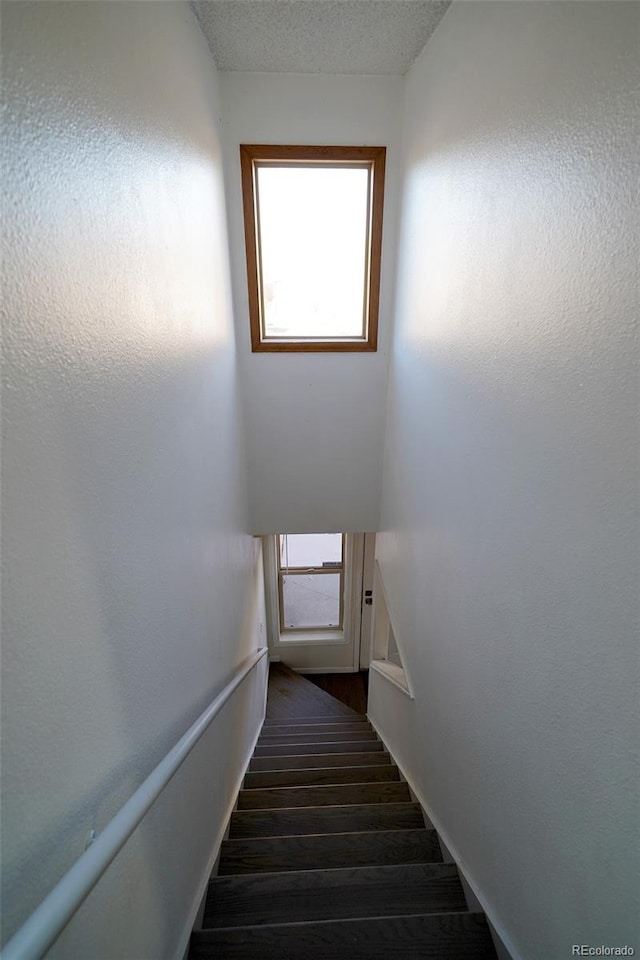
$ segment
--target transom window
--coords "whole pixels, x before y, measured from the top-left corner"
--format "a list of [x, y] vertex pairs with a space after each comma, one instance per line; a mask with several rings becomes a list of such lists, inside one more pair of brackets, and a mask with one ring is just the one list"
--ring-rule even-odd
[[337, 147], [240, 145], [252, 351], [359, 351], [376, 349], [379, 296], [385, 147]]
[[281, 633], [318, 630], [342, 630], [344, 614], [344, 536], [340, 534], [304, 534], [300, 535], [282, 534], [278, 537], [278, 584]]

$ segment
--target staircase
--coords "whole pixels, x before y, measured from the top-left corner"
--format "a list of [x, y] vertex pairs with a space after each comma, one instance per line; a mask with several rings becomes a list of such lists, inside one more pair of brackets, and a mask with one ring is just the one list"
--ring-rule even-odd
[[272, 668], [267, 716], [232, 817], [228, 839], [223, 842], [217, 874], [210, 880], [202, 930], [193, 932], [189, 960], [387, 960], [393, 958], [443, 960], [493, 960], [496, 956], [484, 914], [469, 912], [455, 864], [444, 864], [435, 830], [426, 828], [421, 808], [414, 802], [393, 761], [366, 719], [285, 668]]

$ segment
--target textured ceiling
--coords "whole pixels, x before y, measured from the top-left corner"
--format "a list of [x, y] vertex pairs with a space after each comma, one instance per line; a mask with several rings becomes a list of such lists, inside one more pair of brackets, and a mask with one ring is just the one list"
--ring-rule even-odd
[[420, 52], [442, 18], [451, 0], [310, 0], [196, 0], [192, 5], [198, 15], [218, 68], [223, 71], [349, 74], [404, 74]]

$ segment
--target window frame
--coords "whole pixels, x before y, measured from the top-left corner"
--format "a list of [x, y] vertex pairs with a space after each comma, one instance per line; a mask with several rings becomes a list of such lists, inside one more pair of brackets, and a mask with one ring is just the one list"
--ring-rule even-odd
[[[240, 144], [241, 173], [251, 341], [252, 352], [375, 352], [377, 347], [382, 241], [382, 231], [386, 148], [382, 146], [313, 146]], [[259, 218], [256, 185], [256, 172], [260, 165], [287, 166], [313, 165], [369, 167], [371, 184], [369, 200], [367, 264], [364, 295], [364, 336], [355, 338], [266, 338], [263, 333], [262, 284], [260, 261]]]
[[[338, 635], [344, 633], [344, 604], [345, 582], [345, 534], [341, 533], [341, 559], [339, 563], [324, 567], [311, 566], [301, 567], [283, 567], [281, 562], [280, 535], [276, 536], [277, 553], [276, 564], [280, 631], [280, 635], [294, 634], [332, 633]], [[284, 608], [284, 577], [288, 575], [305, 575], [328, 574], [339, 575], [339, 623], [334, 626], [323, 624], [305, 627], [287, 627], [285, 623]]]

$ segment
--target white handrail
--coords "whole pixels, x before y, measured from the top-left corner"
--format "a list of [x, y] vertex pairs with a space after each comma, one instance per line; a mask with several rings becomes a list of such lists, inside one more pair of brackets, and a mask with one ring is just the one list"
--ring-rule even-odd
[[129, 838], [159, 795], [205, 732], [214, 718], [240, 684], [268, 651], [264, 646], [247, 659], [229, 683], [156, 767], [98, 836], [91, 846], [84, 852], [7, 944], [0, 955], [1, 960], [39, 960], [55, 941]]

